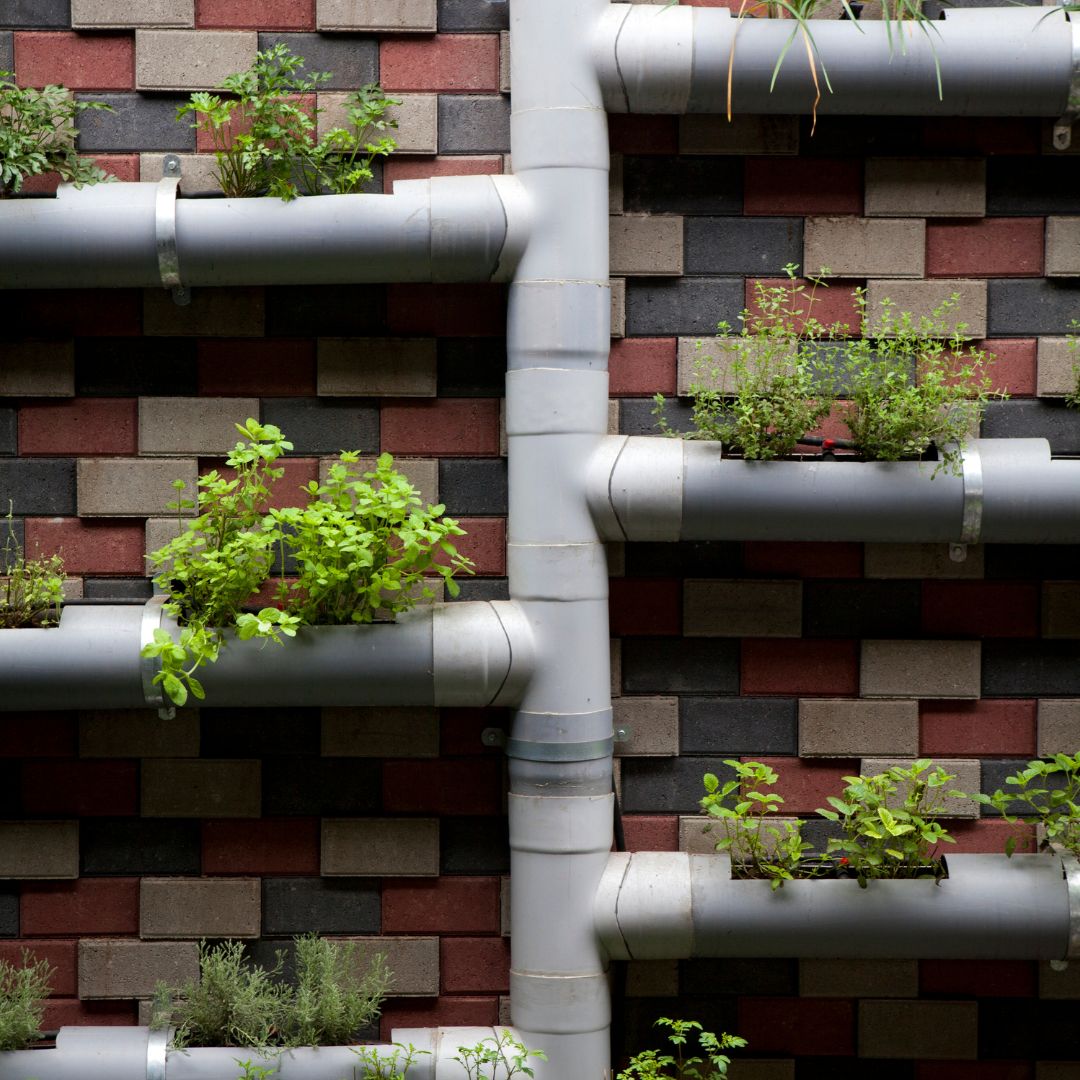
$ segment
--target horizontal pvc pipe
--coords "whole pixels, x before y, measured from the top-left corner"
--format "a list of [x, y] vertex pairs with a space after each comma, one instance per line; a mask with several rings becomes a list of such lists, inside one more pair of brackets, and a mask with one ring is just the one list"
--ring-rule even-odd
[[175, 200], [154, 183], [105, 183], [78, 189], [62, 184], [55, 199], [9, 200], [0, 204], [0, 288], [151, 287], [163, 285], [158, 252], [162, 235], [174, 249], [181, 285], [198, 286], [509, 280], [528, 238], [527, 199], [514, 177], [472, 176], [398, 182], [392, 195], [334, 195], [300, 198], [288, 203], [276, 198]]
[[[882, 21], [813, 20], [810, 24], [821, 94], [817, 112], [873, 115], [1061, 116], [1066, 110], [1073, 76], [1073, 24], [1060, 12], [1048, 15], [1045, 8], [1007, 7], [948, 11], [944, 20], [926, 24], [895, 21], [890, 28]], [[727, 9], [613, 4], [601, 25], [595, 48], [606, 108], [613, 112], [652, 113], [727, 113], [730, 69], [732, 110], [740, 114], [807, 114], [813, 110], [816, 92], [805, 40], [794, 21], [733, 17]], [[787, 46], [786, 55], [772, 87], [775, 63]], [[943, 86], [939, 97], [937, 66]], [[833, 93], [824, 85], [826, 71]]]
[[693, 957], [721, 957], [1065, 959], [1070, 956], [1070, 929], [1080, 908], [1075, 874], [1067, 884], [1061, 857], [1050, 855], [947, 855], [947, 880], [876, 880], [863, 890], [854, 879], [793, 881], [774, 891], [767, 880], [733, 880], [728, 856], [666, 853], [612, 854], [596, 898], [596, 924], [601, 940], [612, 959], [669, 959]]

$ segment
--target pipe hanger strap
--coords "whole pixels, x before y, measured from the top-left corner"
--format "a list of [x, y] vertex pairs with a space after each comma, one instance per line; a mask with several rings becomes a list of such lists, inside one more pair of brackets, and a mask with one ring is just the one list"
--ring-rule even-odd
[[154, 679], [163, 666], [159, 657], [146, 657], [141, 655], [143, 649], [148, 645], [153, 643], [155, 630], [161, 627], [163, 608], [168, 599], [165, 595], [155, 595], [144, 604], [140, 627], [140, 672], [146, 707], [160, 709], [167, 707], [161, 683], [154, 683]]
[[981, 534], [984, 502], [984, 487], [981, 455], [975, 441], [964, 445], [960, 450], [963, 474], [963, 500], [961, 534], [958, 543], [969, 545], [978, 543]]
[[155, 226], [156, 248], [159, 273], [162, 286], [167, 289], [182, 288], [176, 237], [176, 203], [180, 178], [177, 171], [174, 175], [163, 175], [158, 184], [155, 205]]
[[1072, 38], [1072, 74], [1069, 85], [1066, 109], [1059, 119], [1054, 123], [1052, 137], [1055, 150], [1067, 150], [1071, 147], [1073, 125], [1080, 115], [1080, 19], [1066, 16], [1070, 23]]
[[1080, 960], [1080, 863], [1075, 856], [1067, 854], [1062, 857], [1063, 869], [1067, 887], [1069, 910], [1069, 935], [1066, 959], [1073, 960]]
[[171, 1030], [168, 1026], [163, 1028], [151, 1028], [148, 1033], [146, 1053], [146, 1080], [166, 1080], [167, 1053]]

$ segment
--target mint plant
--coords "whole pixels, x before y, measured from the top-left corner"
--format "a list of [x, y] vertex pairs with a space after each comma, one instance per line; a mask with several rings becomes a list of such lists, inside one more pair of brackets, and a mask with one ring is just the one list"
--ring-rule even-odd
[[25, 1049], [40, 1037], [40, 1028], [44, 1010], [44, 1000], [49, 995], [55, 971], [47, 961], [36, 959], [32, 952], [24, 948], [21, 952], [21, 963], [17, 966], [0, 958], [0, 1051]]
[[75, 187], [110, 180], [109, 176], [90, 159], [81, 157], [77, 153], [75, 119], [85, 110], [113, 110], [105, 103], [76, 101], [69, 90], [59, 85], [48, 85], [41, 89], [19, 87], [14, 81], [14, 72], [0, 70], [0, 199], [19, 194], [26, 178], [56, 171], [64, 181], [74, 182]]
[[376, 1047], [366, 1047], [354, 1048], [352, 1052], [356, 1054], [364, 1068], [363, 1076], [369, 1080], [406, 1080], [408, 1071], [419, 1056], [430, 1056], [430, 1051], [419, 1050], [411, 1043], [407, 1045], [394, 1042], [391, 1051], [382, 1054]]
[[495, 1036], [483, 1039], [472, 1046], [458, 1046], [456, 1055], [451, 1059], [462, 1066], [468, 1080], [508, 1080], [517, 1075], [533, 1077], [534, 1072], [527, 1059], [547, 1060], [544, 1051], [527, 1049], [524, 1044], [514, 1038], [509, 1029], [504, 1029]]
[[5, 534], [0, 550], [0, 629], [45, 627], [58, 624], [63, 596], [64, 571], [62, 557], [56, 554], [46, 557], [27, 558], [14, 530], [13, 507], [9, 501], [8, 513], [0, 522]]
[[[670, 1053], [659, 1050], [645, 1050], [631, 1058], [626, 1068], [617, 1074], [616, 1080], [722, 1080], [727, 1077], [730, 1058], [722, 1051], [744, 1047], [748, 1044], [743, 1038], [725, 1033], [718, 1035], [704, 1030], [701, 1024], [695, 1021], [677, 1020], [661, 1017], [655, 1022], [656, 1026], [669, 1028], [668, 1042], [672, 1044], [674, 1052]], [[687, 1056], [685, 1052], [692, 1034], [696, 1034], [701, 1053]]]

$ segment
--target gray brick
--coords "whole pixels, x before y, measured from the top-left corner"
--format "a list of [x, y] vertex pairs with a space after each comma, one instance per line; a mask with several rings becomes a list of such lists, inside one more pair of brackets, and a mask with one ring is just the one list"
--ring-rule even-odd
[[321, 710], [321, 728], [320, 751], [322, 756], [370, 758], [395, 757], [437, 757], [439, 753], [439, 725], [438, 710], [426, 707], [396, 707], [359, 706], [355, 707], [329, 707]]
[[263, 769], [264, 780], [263, 812], [265, 816], [344, 816], [368, 814], [380, 810], [381, 774], [379, 761], [350, 758], [318, 758], [277, 757], [265, 759]]
[[508, 873], [510, 868], [508, 826], [506, 817], [442, 817], [440, 821], [440, 874], [488, 875]]
[[978, 1056], [979, 1003], [975, 1001], [913, 1000], [878, 1000], [869, 999], [858, 1002], [858, 1055], [859, 1059], [874, 1058], [911, 1059], [974, 1059]]
[[987, 407], [982, 427], [983, 438], [1046, 438], [1049, 442], [1052, 455], [1075, 455], [1080, 453], [1080, 412], [1068, 408], [1062, 400], [1031, 400], [1016, 399], [1002, 402], [991, 402]]
[[440, 498], [450, 514], [493, 514], [498, 515], [507, 513], [507, 462], [503, 459], [457, 459], [447, 458], [439, 461], [439, 490]]
[[363, 336], [378, 332], [385, 327], [385, 288], [378, 286], [331, 285], [315, 287], [271, 287], [266, 290], [266, 336], [273, 337]]
[[158, 980], [172, 986], [180, 985], [198, 977], [198, 952], [196, 942], [147, 942], [127, 940], [86, 940], [78, 942], [78, 992], [81, 999], [126, 999], [151, 997]]
[[722, 782], [734, 777], [734, 772], [717, 757], [682, 756], [675, 758], [628, 758], [621, 762], [622, 784], [622, 812], [643, 812], [690, 813], [698, 810], [701, 797], [705, 794], [702, 779], [707, 771], [718, 776]]
[[925, 262], [925, 221], [909, 219], [878, 219], [847, 216], [843, 217], [814, 217], [807, 220], [805, 230], [805, 255], [798, 261], [815, 272], [827, 267], [834, 275], [852, 277], [922, 278]]
[[484, 601], [505, 600], [509, 599], [508, 583], [506, 578], [464, 578], [459, 581], [460, 593], [455, 601]]
[[9, 937], [17, 937], [19, 933], [19, 893], [18, 886], [0, 885], [0, 938]]
[[0, 510], [6, 514], [9, 499], [17, 515], [71, 515], [75, 514], [76, 496], [75, 463], [73, 459], [52, 459], [27, 458], [0, 461]]
[[793, 580], [748, 580], [688, 579], [683, 584], [683, 632], [687, 637], [799, 637], [801, 629], [802, 595], [802, 582]]
[[918, 749], [919, 727], [918, 701], [863, 700], [849, 699], [806, 699], [799, 702], [799, 753], [801, 757], [848, 757], [854, 748], [865, 755], [914, 755]]
[[983, 216], [985, 212], [985, 161], [981, 158], [887, 158], [868, 158], [865, 168], [865, 216], [924, 217], [940, 217]]
[[378, 41], [370, 37], [340, 34], [261, 32], [258, 36], [258, 49], [267, 50], [280, 43], [286, 43], [293, 53], [305, 58], [305, 72], [329, 72], [332, 77], [319, 87], [326, 90], [351, 89], [379, 80]]
[[809, 638], [916, 636], [920, 633], [920, 584], [913, 581], [811, 581], [804, 582], [804, 612], [803, 635]]
[[614, 276], [677, 276], [683, 272], [683, 220], [680, 216], [656, 214], [620, 214], [611, 217], [609, 224], [610, 250], [610, 271]]
[[318, 395], [338, 397], [398, 397], [411, 396], [432, 397], [436, 396], [436, 344], [434, 338], [324, 338], [318, 338]]
[[891, 579], [916, 579], [925, 578], [948, 579], [978, 579], [984, 576], [984, 548], [980, 545], [968, 546], [966, 559], [961, 563], [950, 559], [948, 545], [939, 544], [869, 543], [864, 546], [864, 571], [866, 578]]
[[65, 28], [70, 26], [70, 0], [6, 0], [0, 8], [0, 26], [23, 28]]
[[262, 884], [262, 930], [266, 936], [280, 936], [311, 932], [341, 934], [358, 933], [378, 933], [381, 928], [381, 907], [378, 883], [359, 880], [306, 878], [265, 878]]
[[743, 165], [741, 159], [720, 159], [704, 157], [624, 156], [623, 161], [623, 190], [624, 210], [631, 212], [676, 213], [690, 215], [741, 215], [743, 206]]
[[72, 0], [72, 25], [81, 29], [125, 29], [137, 26], [154, 27], [187, 28], [194, 26], [194, 0], [141, 0], [137, 6], [114, 0]]
[[[183, 479], [187, 484], [186, 497], [193, 498], [197, 477], [197, 460], [194, 456], [185, 459], [80, 458], [77, 463], [78, 509], [80, 516], [112, 517], [173, 517], [175, 512], [167, 509], [168, 504], [176, 499], [176, 492], [172, 485], [176, 479]], [[213, 451], [208, 447], [202, 452], [209, 456]]]
[[151, 582], [145, 578], [85, 578], [84, 583], [84, 598], [91, 599], [125, 600], [134, 599], [143, 600], [150, 599], [154, 591]]
[[797, 962], [793, 960], [757, 958], [692, 959], [681, 963], [679, 988], [682, 995], [753, 995], [788, 996], [797, 994]]
[[377, 407], [351, 399], [276, 398], [263, 400], [263, 422], [278, 425], [294, 444], [294, 454], [336, 454], [343, 450], [379, 451], [379, 415]]
[[1080, 211], [1080, 157], [1068, 156], [1035, 155], [1031, 156], [991, 156], [987, 162], [987, 214], [993, 216], [1045, 215], [1075, 213]]
[[438, 115], [439, 154], [469, 153], [506, 153], [510, 151], [509, 99], [503, 96], [458, 95], [439, 95]]
[[77, 397], [170, 396], [195, 396], [197, 392], [196, 342], [190, 338], [139, 338], [82, 338], [75, 341], [75, 393]]
[[744, 305], [744, 286], [742, 278], [700, 277], [672, 280], [632, 280], [627, 283], [626, 310], [626, 333], [631, 336], [694, 334], [715, 334], [718, 321], [726, 320], [734, 324]]
[[628, 737], [619, 741], [614, 748], [618, 757], [672, 757], [679, 753], [679, 702], [676, 696], [618, 696], [613, 703], [615, 728], [628, 732]]
[[[649, 399], [627, 399], [620, 400], [619, 433], [631, 435], [658, 435], [657, 418], [653, 414], [654, 402]], [[672, 430], [682, 432], [693, 430], [692, 405], [688, 399], [679, 399], [667, 398], [663, 415]]]
[[178, 758], [149, 758], [142, 761], [140, 773], [140, 803], [142, 816], [148, 818], [256, 818], [260, 816], [261, 794], [261, 763], [254, 760], [225, 760]]
[[204, 708], [199, 711], [201, 753], [205, 756], [219, 758], [282, 755], [292, 758], [299, 756], [315, 756], [319, 754], [321, 713], [318, 708], [288, 709], [271, 707], [266, 709], [226, 709]]
[[760, 275], [781, 273], [785, 264], [802, 262], [803, 249], [803, 224], [800, 218], [736, 217], [703, 217], [685, 219], [685, 273], [690, 274], [737, 274]]
[[260, 930], [260, 886], [258, 878], [191, 878], [183, 879], [146, 877], [140, 881], [139, 912], [139, 935], [144, 939], [258, 938]]
[[74, 392], [74, 346], [72, 340], [40, 341], [33, 340], [4, 344], [0, 352], [0, 397], [72, 397]]
[[82, 876], [198, 875], [201, 867], [200, 823], [196, 821], [161, 819], [135, 819], [83, 818], [80, 828], [81, 869]]
[[862, 643], [860, 669], [860, 693], [863, 697], [886, 698], [948, 698], [975, 699], [980, 696], [980, 642], [957, 640], [881, 640], [865, 639]]
[[1080, 696], [1080, 640], [1048, 640], [988, 639], [982, 645], [982, 693], [984, 697], [1069, 697]]
[[917, 961], [909, 960], [804, 959], [799, 962], [799, 996], [805, 997], [843, 998], [848, 997], [900, 998], [914, 998], [918, 996], [919, 982], [919, 967]]
[[79, 875], [79, 823], [75, 821], [38, 821], [14, 820], [0, 822], [0, 878], [11, 879], [51, 880], [76, 879]]
[[442, 32], [483, 31], [506, 30], [509, 26], [509, 3], [505, 0], [438, 0], [438, 30]]
[[680, 701], [681, 752], [685, 754], [713, 754], [721, 756], [747, 755], [797, 755], [797, 700], [784, 698], [736, 698], [683, 696]]
[[14, 70], [13, 37], [12, 31], [2, 31], [0, 34], [0, 70], [10, 71]]
[[321, 824], [321, 844], [320, 869], [323, 877], [439, 876], [439, 822], [433, 818], [369, 818], [324, 819]]
[[1030, 335], [1059, 335], [1067, 332], [1070, 322], [1080, 310], [1080, 282], [1076, 279], [991, 279], [988, 284], [988, 335], [993, 336]]
[[17, 452], [17, 414], [14, 408], [0, 408], [0, 456], [14, 456]]
[[439, 397], [503, 397], [507, 362], [505, 340], [501, 338], [478, 338], [440, 338], [437, 347], [437, 380]]
[[127, 151], [158, 150], [195, 151], [196, 130], [175, 121], [176, 108], [185, 102], [186, 98], [174, 95], [145, 96], [137, 93], [78, 93], [76, 100], [100, 101], [110, 105], [114, 111], [83, 111], [78, 120], [78, 147], [80, 151]]
[[725, 639], [689, 639], [646, 637], [624, 638], [622, 645], [623, 691], [627, 693], [704, 693], [737, 694], [739, 687], [739, 642]]
[[[0, 574], [8, 567], [3, 557], [4, 545], [10, 541], [22, 549], [25, 543], [25, 532], [23, 519], [12, 517], [10, 524], [6, 519], [8, 508], [6, 503], [0, 507]], [[4, 498], [3, 492], [0, 490], [0, 499]]]

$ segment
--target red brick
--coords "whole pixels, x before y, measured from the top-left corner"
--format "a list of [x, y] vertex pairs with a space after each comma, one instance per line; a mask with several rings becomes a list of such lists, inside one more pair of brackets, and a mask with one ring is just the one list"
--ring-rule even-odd
[[202, 396], [308, 397], [316, 394], [316, 358], [314, 341], [308, 340], [256, 340], [202, 339], [196, 343], [198, 392]]
[[741, 688], [743, 695], [764, 694], [798, 696], [856, 696], [859, 691], [859, 656], [858, 643], [850, 640], [810, 640], [744, 639], [742, 643], [741, 668]]
[[744, 215], [804, 215], [861, 214], [863, 209], [863, 162], [858, 158], [846, 159], [750, 157], [745, 159]]
[[502, 284], [396, 284], [387, 285], [387, 317], [389, 333], [413, 336], [440, 336], [461, 337], [484, 336], [498, 337], [505, 334], [507, 290]]
[[63, 712], [13, 713], [0, 715], [0, 758], [71, 758], [77, 755], [77, 718], [75, 713]]
[[433, 36], [417, 40], [397, 38], [384, 39], [380, 46], [380, 83], [386, 91], [450, 91], [455, 92], [500, 91], [499, 37], [493, 34], [455, 34]]
[[994, 818], [984, 818], [974, 821], [958, 821], [949, 823], [948, 830], [956, 842], [949, 846], [949, 852], [968, 854], [1000, 854], [1004, 852], [1006, 841], [1013, 836], [1019, 837], [1016, 849], [1019, 853], [1032, 852], [1036, 850], [1035, 826], [1022, 822], [1011, 825], [1003, 820]]
[[134, 935], [138, 933], [138, 908], [139, 880], [134, 878], [83, 878], [74, 882], [54, 883], [23, 883], [20, 902], [20, 925], [23, 936], [87, 935], [108, 934]]
[[737, 1031], [757, 1053], [787, 1054], [802, 1056], [853, 1056], [855, 1052], [855, 1025], [854, 1002], [846, 1000], [771, 997], [765, 998], [746, 997], [739, 999]]
[[314, 0], [196, 0], [195, 13], [195, 28], [279, 30], [315, 30]]
[[840, 794], [845, 785], [843, 777], [859, 773], [859, 764], [858, 760], [839, 760], [817, 761], [792, 757], [762, 757], [754, 759], [744, 755], [739, 759], [745, 761], [756, 760], [773, 768], [780, 778], [772, 790], [785, 800], [781, 809], [783, 813], [812, 814], [819, 807], [828, 807], [827, 796]]
[[25, 523], [25, 539], [27, 550], [46, 555], [58, 552], [63, 555], [66, 572], [70, 574], [117, 574], [140, 575], [144, 570], [144, 527], [142, 522], [80, 520], [73, 518], [26, 518]]
[[926, 277], [1037, 277], [1043, 274], [1045, 222], [1043, 218], [1024, 217], [1020, 218], [986, 218], [974, 221], [928, 221], [926, 227]]
[[392, 813], [424, 813], [442, 815], [483, 815], [500, 814], [503, 808], [501, 763], [495, 759], [385, 761], [382, 766], [383, 788], [383, 809]]
[[115, 33], [87, 35], [68, 31], [16, 31], [14, 37], [16, 79], [20, 85], [42, 87], [48, 84], [61, 84], [72, 90], [120, 90], [134, 88], [134, 38], [132, 34]]
[[609, 612], [612, 636], [664, 635], [677, 636], [682, 632], [681, 598], [683, 581], [677, 579], [639, 579], [613, 578], [609, 580], [610, 590]]
[[0, 314], [8, 337], [37, 337], [46, 326], [50, 338], [137, 336], [141, 334], [142, 305], [141, 292], [133, 290], [72, 290], [49, 291], [29, 290], [8, 290], [0, 295]]
[[395, 181], [427, 178], [441, 176], [486, 175], [501, 174], [504, 168], [501, 155], [479, 155], [398, 157], [396, 154], [385, 162], [383, 173], [384, 192], [391, 193]]
[[22, 798], [24, 811], [30, 814], [45, 814], [69, 816], [130, 816], [138, 813], [137, 788], [137, 769], [135, 761], [25, 761], [22, 767]]
[[1036, 752], [1036, 718], [1037, 704], [1035, 700], [981, 699], [974, 701], [925, 701], [920, 704], [920, 754], [932, 757], [965, 756], [1032, 757]]
[[67, 1026], [129, 1026], [137, 1024], [137, 1002], [115, 1001], [81, 1001], [75, 998], [46, 1000], [41, 1030], [55, 1030]]
[[[837, 400], [831, 407], [829, 412], [816, 427], [810, 430], [807, 434], [825, 439], [838, 440], [848, 440], [852, 437], [850, 431], [844, 420], [849, 403], [843, 400]], [[811, 446], [799, 446], [798, 453], [806, 455], [821, 456], [827, 453], [835, 457], [850, 457], [856, 454], [857, 450], [834, 446], [830, 447], [823, 445], [819, 447]]]
[[625, 338], [612, 341], [609, 362], [609, 393], [613, 396], [652, 396], [658, 392], [670, 395], [676, 393], [677, 353], [677, 340], [673, 338]]
[[500, 932], [500, 880], [495, 877], [445, 877], [437, 879], [385, 879], [382, 889], [382, 933], [494, 934]]
[[989, 1061], [984, 1060], [975, 1062], [916, 1062], [915, 1080], [1033, 1080], [1033, 1063], [1024, 1062]]
[[[859, 283], [844, 279], [833, 280], [827, 285], [814, 286], [802, 278], [796, 278], [794, 284], [806, 286], [806, 291], [793, 306], [800, 317], [796, 324], [801, 328], [805, 323], [805, 319], [812, 317], [825, 327], [838, 323], [848, 332], [858, 333], [860, 322], [853, 289]], [[745, 284], [745, 305], [752, 313], [760, 310], [756, 301], [755, 285], [759, 284], [765, 288], [788, 287], [792, 284], [787, 278], [747, 278]]]
[[993, 354], [995, 358], [990, 367], [989, 372], [994, 388], [1007, 391], [1013, 397], [1035, 396], [1037, 371], [1037, 340], [1033, 338], [1021, 339], [989, 339], [977, 340], [972, 343], [973, 347]]
[[18, 966], [22, 965], [22, 951], [26, 949], [33, 953], [34, 959], [38, 961], [45, 960], [55, 970], [51, 980], [51, 995], [55, 997], [64, 997], [77, 995], [76, 958], [76, 942], [72, 940], [22, 940], [0, 940], [0, 960]]
[[863, 560], [863, 546], [857, 543], [837, 542], [752, 542], [743, 545], [744, 568], [747, 574], [807, 578], [858, 578], [862, 576]]
[[[236, 110], [230, 120], [221, 129], [218, 137], [226, 144], [239, 135], [249, 133], [251, 125], [251, 119], [248, 113]], [[214, 134], [200, 127], [196, 129], [196, 152], [203, 154], [215, 153], [217, 147]], [[293, 94], [285, 96], [285, 100], [303, 107], [314, 122], [316, 118], [317, 98], [315, 94]]]
[[318, 875], [320, 867], [320, 830], [318, 818], [295, 818], [291, 819], [234, 820], [204, 821], [201, 827], [202, 873], [207, 874], [225, 874], [280, 875], [297, 874]]
[[85, 398], [55, 402], [28, 402], [19, 409], [19, 452], [23, 455], [135, 455], [138, 450], [137, 398]]
[[[275, 467], [284, 469], [284, 475], [276, 481], [271, 491], [270, 499], [259, 507], [264, 513], [268, 508], [305, 507], [311, 498], [301, 489], [311, 481], [319, 481], [319, 460], [315, 458], [283, 458], [275, 463]], [[215, 468], [224, 478], [233, 479], [236, 475], [236, 470], [220, 461], [211, 459], [199, 459], [199, 469], [200, 475]]]
[[499, 1006], [498, 996], [468, 996], [441, 997], [433, 1000], [401, 999], [388, 1001], [382, 1010], [381, 1023], [381, 1037], [385, 1043], [391, 1041], [393, 1029], [467, 1026], [472, 1027], [493, 1027], [498, 1024]]
[[[133, 182], [139, 180], [140, 176], [139, 156], [135, 154], [119, 154], [115, 155], [82, 155], [94, 162], [107, 173], [121, 181]], [[62, 179], [58, 172], [49, 172], [36, 176], [28, 177], [23, 183], [21, 190], [26, 193], [45, 194], [54, 193]]]
[[921, 608], [921, 626], [924, 634], [940, 636], [1004, 637], [1011, 638], [1038, 637], [1040, 632], [1040, 590], [1036, 583], [989, 582], [983, 581], [924, 581], [922, 585]]
[[985, 997], [1032, 997], [1037, 993], [1037, 975], [1035, 962], [1019, 960], [924, 960], [919, 963], [919, 983], [920, 995], [935, 995]]
[[970, 156], [1039, 154], [1041, 150], [1041, 120], [1017, 118], [944, 117], [923, 120], [922, 149], [942, 152], [952, 156]]
[[[278, 606], [277, 593], [281, 579], [276, 576], [263, 583], [261, 587], [248, 598], [247, 606], [255, 607]], [[287, 585], [293, 583], [297, 578], [288, 576], [284, 579]]]
[[510, 940], [499, 937], [455, 937], [443, 939], [440, 943], [440, 971], [441, 989], [445, 993], [509, 992]]
[[[472, 518], [464, 517], [455, 519], [466, 532], [467, 536], [455, 538], [455, 545], [461, 553], [471, 559], [475, 565], [475, 573], [480, 576], [504, 576], [506, 572], [506, 518]], [[446, 561], [446, 557], [440, 556], [438, 561]]]
[[608, 118], [609, 139], [610, 151], [633, 155], [674, 155], [678, 153], [678, 126], [676, 117], [643, 115], [611, 114]]
[[623, 817], [622, 821], [626, 851], [677, 851], [679, 847], [679, 820], [677, 815], [631, 815]]
[[480, 740], [483, 730], [490, 727], [510, 727], [510, 713], [506, 710], [471, 708], [442, 708], [439, 713], [440, 753], [443, 757], [483, 755], [489, 757], [502, 756], [501, 748], [485, 747]]
[[418, 401], [396, 401], [384, 403], [381, 412], [381, 450], [397, 455], [434, 456], [493, 456], [499, 454], [499, 402], [494, 399], [437, 399]]

